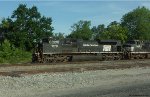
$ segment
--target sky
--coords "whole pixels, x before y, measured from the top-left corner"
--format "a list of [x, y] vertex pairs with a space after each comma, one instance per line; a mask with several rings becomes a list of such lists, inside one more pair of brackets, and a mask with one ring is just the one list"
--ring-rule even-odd
[[52, 26], [53, 26], [55, 30], [52, 32], [56, 33], [60, 32], [65, 34], [66, 35], [70, 33], [71, 33], [71, 26], [75, 23], [76, 23], [80, 20], [84, 20], [91, 21], [91, 27], [96, 26], [100, 24], [104, 24], [106, 26], [110, 23], [117, 20], [119, 23], [123, 15], [131, 11], [139, 6], [144, 6], [150, 9], [150, 1], [148, 0], [124, 0], [126, 1], [120, 0], [114, 0], [116, 1], [110, 0], [66, 0], [57, 0], [53, 1], [49, 0], [17, 0], [0, 0], [0, 10], [1, 8], [0, 17], [0, 21], [4, 18], [11, 17], [11, 16], [13, 12], [18, 6], [20, 4], [26, 4], [28, 8], [31, 8], [33, 5], [37, 7], [39, 12], [43, 15], [47, 17], [51, 17], [52, 19]]

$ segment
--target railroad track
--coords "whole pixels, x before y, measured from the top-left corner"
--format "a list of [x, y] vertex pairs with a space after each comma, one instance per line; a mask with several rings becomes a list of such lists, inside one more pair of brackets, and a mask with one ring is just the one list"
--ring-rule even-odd
[[35, 64], [29, 63], [31, 62], [24, 64], [15, 64], [5, 65], [7, 66], [1, 65], [0, 68], [0, 75], [8, 76], [17, 77], [21, 76], [21, 74], [30, 74], [47, 73], [64, 72], [82, 72], [92, 70], [98, 70], [115, 69], [123, 69], [137, 67], [149, 67], [150, 65], [150, 60], [146, 59], [142, 59], [140, 60], [125, 60], [109, 61], [90, 61], [74, 62], [58, 63], [42, 64], [38, 63], [38, 64], [33, 63]]
[[17, 66], [31, 66], [44, 65], [64, 65], [68, 64], [66, 65], [71, 64], [85, 64], [89, 63], [87, 64], [94, 63], [106, 63], [111, 62], [109, 63], [120, 62], [128, 62], [137, 61], [141, 61], [150, 60], [150, 59], [133, 59], [131, 60], [117, 60], [113, 61], [115, 60], [103, 61], [79, 61], [65, 62], [49, 63], [36, 63], [28, 62], [24, 63], [10, 64], [6, 63], [8, 64], [0, 64], [0, 67], [4, 67]]
[[70, 62], [64, 62], [50, 63], [35, 63], [29, 62], [23, 63], [11, 64], [5, 63], [7, 64], [0, 64], [0, 67], [4, 67], [13, 66], [30, 66], [43, 65], [60, 65], [73, 64], [77, 64], [90, 63], [94, 63], [103, 62], [101, 61], [74, 61]]

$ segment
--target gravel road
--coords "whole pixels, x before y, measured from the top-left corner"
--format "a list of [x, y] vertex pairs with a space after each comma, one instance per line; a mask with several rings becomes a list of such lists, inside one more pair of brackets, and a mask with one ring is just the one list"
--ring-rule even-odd
[[[86, 88], [76, 90], [64, 93], [60, 96], [56, 96], [59, 97], [150, 97], [150, 83], [143, 83], [137, 84], [137, 83], [135, 84], [130, 84], [118, 86], [112, 86], [108, 88], [104, 87], [106, 88], [102, 88], [101, 86]], [[42, 95], [45, 97], [51, 97], [51, 95], [47, 94]], [[43, 96], [38, 96], [41, 97]]]
[[[86, 93], [85, 91], [91, 89], [99, 88], [99, 90], [107, 90], [112, 88], [128, 86], [135, 85], [145, 84], [149, 84], [150, 82], [150, 67], [135, 67], [133, 68], [119, 69], [99, 70], [93, 71], [73, 72], [62, 72], [52, 73], [36, 74], [32, 75], [26, 74], [22, 74], [21, 77], [20, 77], [0, 76], [0, 97], [65, 97], [64, 95], [69, 95], [69, 96], [66, 97], [71, 97], [73, 95], [70, 95], [80, 91], [81, 90]], [[106, 97], [110, 97], [108, 96], [103, 96]]]

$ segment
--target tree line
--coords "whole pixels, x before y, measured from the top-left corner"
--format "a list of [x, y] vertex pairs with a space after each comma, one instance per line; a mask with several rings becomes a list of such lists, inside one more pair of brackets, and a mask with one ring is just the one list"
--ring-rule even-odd
[[119, 22], [114, 21], [112, 22], [107, 26], [103, 25], [105, 24], [100, 24], [91, 28], [91, 21], [82, 21], [82, 20], [76, 23], [72, 26], [71, 25], [71, 30], [72, 30], [71, 34], [66, 37], [77, 38], [81, 38], [87, 40], [93, 39], [96, 40], [107, 39], [111, 39], [122, 40], [120, 41], [125, 42], [127, 40], [137, 39], [142, 40], [150, 40], [150, 10], [147, 8], [143, 6], [144, 7], [139, 7], [135, 9], [130, 12], [129, 12], [122, 16], [121, 21]]
[[27, 8], [27, 6], [23, 4], [20, 4], [18, 8], [15, 10], [13, 12], [11, 16], [12, 17], [4, 18], [2, 21], [0, 25], [0, 30], [1, 36], [2, 36], [6, 39], [10, 41], [10, 43], [14, 45], [16, 47], [18, 47], [25, 50], [29, 50], [28, 51], [32, 49], [34, 44], [33, 43], [34, 40], [38, 40], [37, 41], [42, 38], [48, 36], [52, 36], [53, 33], [52, 32], [54, 28], [52, 26], [52, 19], [49, 17], [42, 16], [38, 10], [36, 6], [34, 6], [31, 8]]
[[107, 26], [103, 24], [98, 24], [100, 25], [91, 27], [91, 21], [85, 21], [81, 20], [71, 26], [71, 31], [69, 35], [65, 36], [64, 37], [64, 33], [58, 32], [60, 33], [55, 33], [53, 32], [54, 28], [52, 25], [52, 18], [43, 16], [41, 14], [36, 6], [31, 6], [33, 7], [29, 8], [24, 4], [20, 4], [16, 10], [14, 10], [11, 16], [7, 18], [3, 18], [0, 24], [0, 37], [1, 43], [5, 38], [9, 41], [11, 45], [24, 50], [31, 51], [33, 48], [35, 39], [37, 41], [38, 41], [42, 38], [52, 36], [50, 37], [54, 37], [57, 39], [61, 39], [66, 37], [69, 38], [74, 38], [88, 40], [95, 40], [110, 39], [114, 39], [122, 41], [122, 43], [126, 41], [127, 40], [131, 39], [150, 40], [150, 10], [147, 8], [143, 6], [144, 7], [139, 7], [129, 12], [122, 16], [120, 22], [113, 21]]

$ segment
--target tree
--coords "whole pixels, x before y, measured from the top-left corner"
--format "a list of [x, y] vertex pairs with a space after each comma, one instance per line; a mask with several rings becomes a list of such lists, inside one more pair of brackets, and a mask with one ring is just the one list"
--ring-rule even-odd
[[4, 38], [9, 38], [9, 36], [12, 36], [7, 34], [11, 33], [9, 32], [13, 30], [13, 25], [12, 20], [8, 17], [7, 19], [3, 18], [0, 25], [0, 38], [1, 44], [4, 40]]
[[122, 43], [126, 41], [127, 37], [127, 29], [121, 26], [119, 22], [118, 24], [115, 20], [114, 22], [112, 22], [108, 25], [107, 30], [104, 31], [101, 35], [101, 39], [113, 39], [120, 40]]
[[60, 33], [55, 33], [53, 37], [56, 39], [61, 40], [59, 39], [64, 39], [65, 38], [64, 33], [58, 32]]
[[93, 39], [96, 40], [100, 40], [101, 39], [101, 35], [106, 29], [104, 24], [100, 24], [102, 25], [98, 25], [97, 27], [95, 26], [91, 29], [93, 33]]
[[150, 40], [150, 28], [149, 30], [150, 26], [150, 10], [144, 7], [139, 7], [130, 12], [126, 14], [122, 17], [121, 22], [122, 26], [126, 27], [128, 30], [128, 38], [131, 39], [137, 39], [146, 40]]
[[71, 33], [68, 37], [70, 38], [74, 38], [87, 40], [91, 39], [92, 35], [92, 32], [90, 28], [91, 24], [91, 22], [89, 21], [84, 21], [80, 20], [80, 21], [74, 24], [73, 23], [73, 27], [72, 25], [71, 28], [72, 32]]
[[3, 31], [5, 32], [5, 37], [13, 44], [17, 47], [21, 47], [23, 49], [27, 50], [31, 50], [33, 46], [33, 40], [36, 39], [36, 40], [40, 39], [44, 37], [52, 36], [53, 27], [51, 26], [52, 22], [52, 19], [48, 17], [42, 16], [41, 15], [38, 11], [37, 7], [36, 6], [30, 7], [32, 8], [27, 8], [27, 6], [23, 4], [20, 4], [18, 8], [15, 10], [14, 10], [12, 15], [11, 18], [5, 19], [5, 20], [4, 24], [2, 21], [2, 25], [7, 24], [8, 22], [8, 26], [4, 26], [3, 29], [4, 27]]

